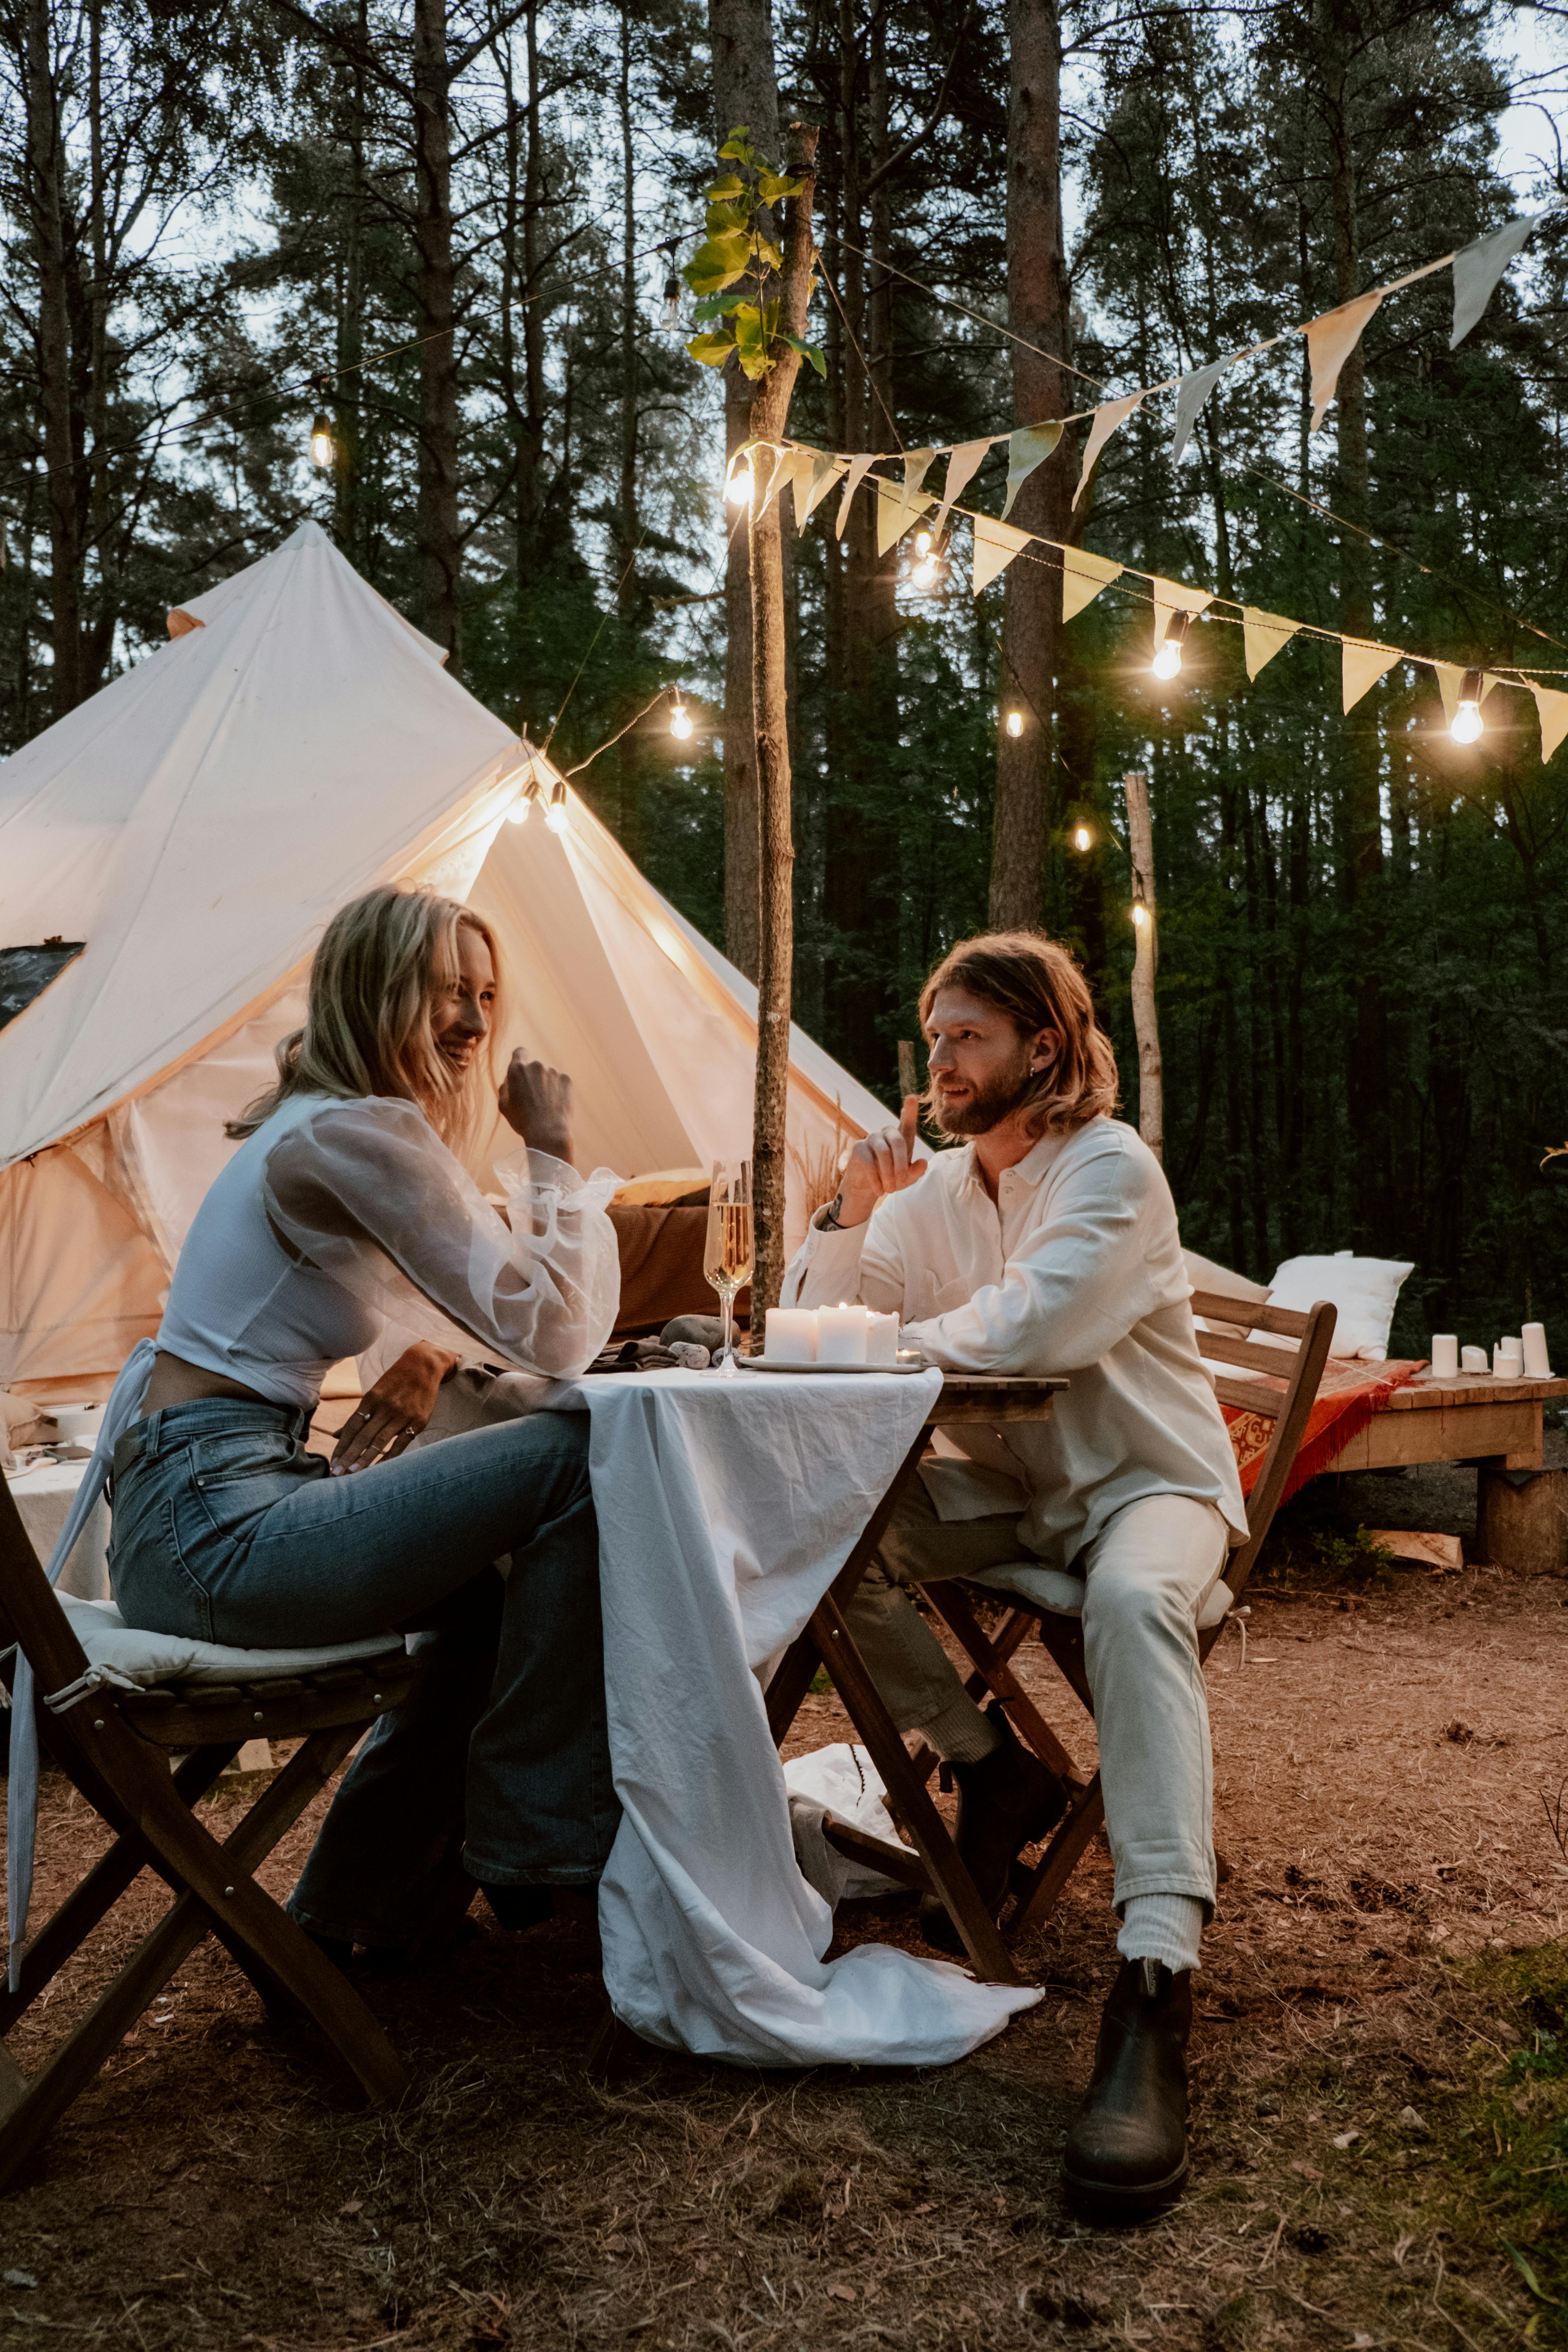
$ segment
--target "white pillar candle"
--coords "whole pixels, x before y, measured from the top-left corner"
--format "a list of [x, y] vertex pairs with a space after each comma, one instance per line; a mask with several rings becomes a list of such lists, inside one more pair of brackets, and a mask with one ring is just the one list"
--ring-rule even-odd
[[804, 1364], [816, 1361], [817, 1327], [816, 1310], [794, 1308], [768, 1308], [765, 1328], [765, 1357], [768, 1361], [788, 1364]]
[[864, 1306], [841, 1304], [836, 1307], [824, 1307], [817, 1310], [817, 1362], [821, 1364], [864, 1365], [868, 1359], [868, 1313]]
[[1502, 1339], [1494, 1346], [1492, 1362], [1492, 1372], [1495, 1377], [1517, 1379], [1522, 1374], [1522, 1359], [1520, 1341]]
[[898, 1359], [899, 1319], [897, 1314], [870, 1311], [868, 1315], [868, 1345], [867, 1360], [868, 1363], [891, 1367], [896, 1365]]
[[1485, 1349], [1478, 1346], [1465, 1346], [1461, 1351], [1461, 1370], [1467, 1373], [1488, 1373], [1489, 1368]]
[[1457, 1335], [1433, 1334], [1430, 1340], [1430, 1370], [1435, 1377], [1454, 1378], [1458, 1372], [1458, 1346]]
[[1526, 1375], [1534, 1378], [1551, 1378], [1551, 1371], [1544, 1325], [1539, 1322], [1525, 1323], [1522, 1328], [1523, 1367]]

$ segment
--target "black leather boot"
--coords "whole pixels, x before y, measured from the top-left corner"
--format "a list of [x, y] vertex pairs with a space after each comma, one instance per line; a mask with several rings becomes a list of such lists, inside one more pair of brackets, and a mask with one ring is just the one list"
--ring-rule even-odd
[[[960, 1794], [954, 1843], [990, 1915], [998, 1918], [1006, 1897], [1011, 1864], [1023, 1847], [1044, 1836], [1067, 1810], [1068, 1791], [1057, 1775], [1018, 1741], [1002, 1707], [994, 1700], [985, 1713], [1001, 1733], [1000, 1744], [977, 1763], [954, 1763], [951, 1769]], [[963, 1956], [962, 1939], [939, 1897], [930, 1893], [921, 1898], [918, 1918], [926, 1941], [946, 1951]]]
[[1186, 2050], [1192, 2018], [1190, 1973], [1174, 1974], [1161, 1962], [1141, 1959], [1123, 1962], [1102, 2014], [1091, 2080], [1064, 2152], [1064, 2179], [1073, 2200], [1100, 2219], [1131, 2219], [1151, 2211], [1178, 2192], [1188, 2170]]

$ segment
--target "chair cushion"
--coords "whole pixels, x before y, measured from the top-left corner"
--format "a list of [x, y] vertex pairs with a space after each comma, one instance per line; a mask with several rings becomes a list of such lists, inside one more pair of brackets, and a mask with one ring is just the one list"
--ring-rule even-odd
[[293, 1678], [342, 1664], [405, 1651], [403, 1636], [388, 1633], [349, 1643], [310, 1648], [253, 1650], [210, 1643], [128, 1627], [112, 1601], [84, 1601], [61, 1594], [59, 1601], [91, 1665], [112, 1668], [118, 1675], [144, 1687], [173, 1681], [220, 1685]]
[[[969, 1577], [965, 1580], [1010, 1592], [1044, 1612], [1067, 1616], [1081, 1616], [1085, 1580], [1061, 1570], [1044, 1567], [1037, 1562], [1009, 1563]], [[1201, 1631], [1221, 1622], [1234, 1603], [1234, 1594], [1222, 1580], [1211, 1589], [1199, 1610], [1196, 1622]]]

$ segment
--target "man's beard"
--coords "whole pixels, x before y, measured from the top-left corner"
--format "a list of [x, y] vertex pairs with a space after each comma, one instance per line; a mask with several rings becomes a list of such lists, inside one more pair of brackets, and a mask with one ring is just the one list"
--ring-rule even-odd
[[947, 1110], [942, 1108], [940, 1093], [932, 1087], [931, 1120], [940, 1133], [950, 1138], [971, 1137], [986, 1133], [998, 1125], [1023, 1103], [1034, 1085], [1036, 1074], [1029, 1067], [1031, 1047], [1021, 1044], [1016, 1062], [1011, 1069], [998, 1074], [983, 1087], [976, 1087], [964, 1102]]

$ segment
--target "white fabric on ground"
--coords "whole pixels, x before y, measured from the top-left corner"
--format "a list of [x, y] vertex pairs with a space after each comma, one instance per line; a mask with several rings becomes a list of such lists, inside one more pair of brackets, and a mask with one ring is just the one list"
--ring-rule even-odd
[[1199, 1964], [1201, 1937], [1205, 1923], [1205, 1906], [1200, 1901], [1183, 1895], [1157, 1894], [1131, 1897], [1125, 1906], [1116, 1948], [1125, 1960], [1148, 1958], [1161, 1962], [1173, 1972], [1194, 1969]]
[[783, 1767], [796, 1857], [805, 1876], [829, 1905], [900, 1890], [900, 1883], [829, 1846], [825, 1834], [826, 1817], [830, 1813], [836, 1821], [889, 1843], [900, 1843], [885, 1804], [885, 1788], [865, 1747], [840, 1741], [786, 1761]]
[[125, 1681], [142, 1687], [170, 1681], [213, 1684], [251, 1683], [297, 1676], [331, 1666], [405, 1650], [403, 1636], [384, 1633], [344, 1643], [289, 1650], [249, 1650], [153, 1633], [126, 1625], [112, 1600], [98, 1601], [62, 1598], [62, 1606], [91, 1666], [108, 1667]]
[[861, 1226], [826, 1233], [815, 1223], [784, 1277], [784, 1303], [817, 1306], [852, 1299], [900, 1314], [906, 1341], [950, 1370], [1033, 1376], [1068, 1373], [1072, 1382], [1047, 1423], [943, 1433], [994, 1475], [976, 1482], [972, 1507], [955, 1491], [963, 1475], [950, 1467], [928, 1488], [941, 1517], [989, 1516], [1002, 1509], [994, 1473], [1000, 1471], [1026, 1488], [1022, 1541], [1049, 1567], [1067, 1570], [1120, 1511], [1142, 1499], [1173, 1494], [1215, 1505], [1237, 1541], [1247, 1535], [1246, 1515], [1231, 1441], [1197, 1348], [1174, 1207], [1162, 1168], [1134, 1129], [1097, 1116], [1066, 1137], [1047, 1135], [1000, 1179], [994, 1202], [986, 1192], [971, 1144], [935, 1155], [919, 1183], [882, 1199]]
[[610, 1748], [624, 1818], [599, 1893], [605, 1979], [616, 2015], [649, 2042], [758, 2065], [949, 2063], [990, 2038], [1039, 1990], [976, 1984], [961, 1968], [865, 1945], [825, 1966], [833, 1915], [795, 1864], [783, 1769], [770, 1734], [757, 1670], [801, 1630], [912, 1444], [941, 1386], [936, 1373], [854, 1380], [668, 1370], [573, 1381], [550, 1392], [550, 1406], [592, 1413], [591, 1471], [598, 1517]]

